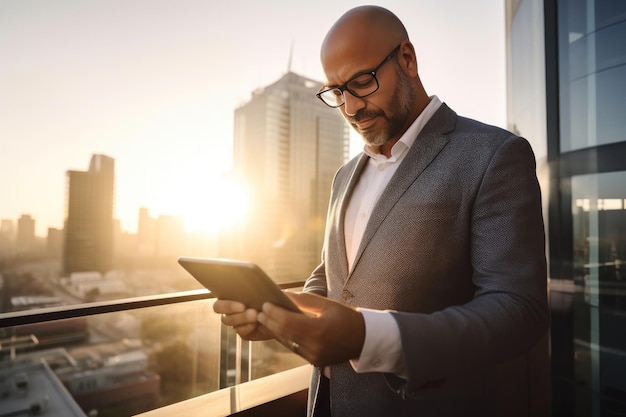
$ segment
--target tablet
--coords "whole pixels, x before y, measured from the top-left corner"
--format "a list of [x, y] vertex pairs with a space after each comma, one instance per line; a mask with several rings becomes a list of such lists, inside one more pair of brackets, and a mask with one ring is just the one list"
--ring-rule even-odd
[[217, 297], [221, 299], [238, 301], [260, 312], [264, 302], [270, 302], [291, 311], [300, 312], [297, 306], [287, 297], [276, 283], [258, 266], [252, 262], [218, 258], [199, 258], [179, 257], [178, 262], [184, 268], [198, 281]]

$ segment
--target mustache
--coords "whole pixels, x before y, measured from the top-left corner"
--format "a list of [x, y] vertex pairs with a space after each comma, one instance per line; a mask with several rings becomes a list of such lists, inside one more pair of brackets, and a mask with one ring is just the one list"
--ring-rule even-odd
[[383, 113], [379, 111], [370, 111], [363, 109], [361, 109], [354, 115], [349, 116], [350, 121], [354, 122], [358, 122], [379, 116], [383, 116]]

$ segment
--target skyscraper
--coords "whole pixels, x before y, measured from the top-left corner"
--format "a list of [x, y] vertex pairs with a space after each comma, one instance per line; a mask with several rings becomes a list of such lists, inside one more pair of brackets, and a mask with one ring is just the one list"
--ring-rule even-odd
[[145, 207], [139, 208], [137, 237], [138, 251], [139, 255], [144, 256], [153, 256], [156, 252], [156, 220], [150, 216], [149, 209]]
[[17, 233], [16, 244], [18, 249], [26, 251], [33, 249], [35, 241], [35, 220], [31, 216], [27, 214], [23, 214], [18, 220], [17, 225]]
[[275, 280], [280, 282], [305, 278], [319, 262], [324, 233], [325, 217], [332, 179], [337, 169], [347, 160], [349, 153], [349, 141], [348, 126], [338, 111], [325, 106], [314, 97], [322, 83], [298, 75], [289, 71], [275, 83], [254, 92], [250, 100], [235, 110], [234, 143], [234, 170], [237, 177], [245, 182], [251, 193], [251, 212], [239, 246], [243, 251], [239, 256], [254, 260], [266, 269]]
[[55, 228], [49, 227], [47, 230], [47, 240], [46, 244], [47, 248], [47, 253], [48, 257], [56, 259], [61, 259], [63, 251], [63, 230]]
[[114, 160], [104, 155], [93, 155], [87, 172], [71, 170], [67, 172], [67, 199], [65, 225], [65, 233], [63, 263], [65, 273], [84, 271], [96, 271], [105, 272], [113, 268], [113, 219], [114, 197]]
[[[7, 219], [0, 219], [0, 253], [7, 252], [14, 247], [15, 241], [15, 229], [13, 220]], [[2, 257], [0, 254], [0, 259]]]
[[[550, 351], [551, 375], [542, 376], [530, 361], [526, 366], [534, 389], [552, 396], [536, 395], [553, 416], [609, 416], [626, 415], [626, 249], [626, 44], [626, 2], [611, 0], [506, 0], [508, 104], [508, 126], [530, 140], [537, 157], [537, 169], [544, 197], [544, 214], [548, 239], [549, 293], [551, 308], [551, 333], [544, 349]], [[527, 415], [549, 415], [529, 408]]]

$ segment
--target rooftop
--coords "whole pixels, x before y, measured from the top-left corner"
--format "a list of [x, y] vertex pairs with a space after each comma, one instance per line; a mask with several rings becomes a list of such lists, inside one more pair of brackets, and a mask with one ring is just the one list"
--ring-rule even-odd
[[2, 403], [2, 410], [0, 416], [39, 415], [50, 417], [67, 417], [78, 416], [85, 417], [86, 415], [80, 408], [48, 365], [43, 361], [38, 363], [28, 364], [18, 364], [11, 366], [3, 366], [0, 370], [0, 399]]

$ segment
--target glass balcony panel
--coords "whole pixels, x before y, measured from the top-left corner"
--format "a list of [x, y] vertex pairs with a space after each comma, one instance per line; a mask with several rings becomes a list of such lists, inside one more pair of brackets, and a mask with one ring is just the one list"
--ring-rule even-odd
[[[54, 392], [62, 393], [46, 401], [69, 412], [76, 409], [77, 415], [94, 415], [124, 417], [173, 404], [241, 383], [304, 365], [305, 361], [277, 342], [244, 342], [229, 328], [222, 325], [219, 316], [212, 311], [213, 299], [202, 300], [127, 309], [101, 314], [81, 315], [66, 311], [67, 318], [25, 324], [0, 328], [0, 394], [14, 402], [17, 409], [26, 408]], [[39, 379], [47, 381], [47, 385], [35, 384]]]

